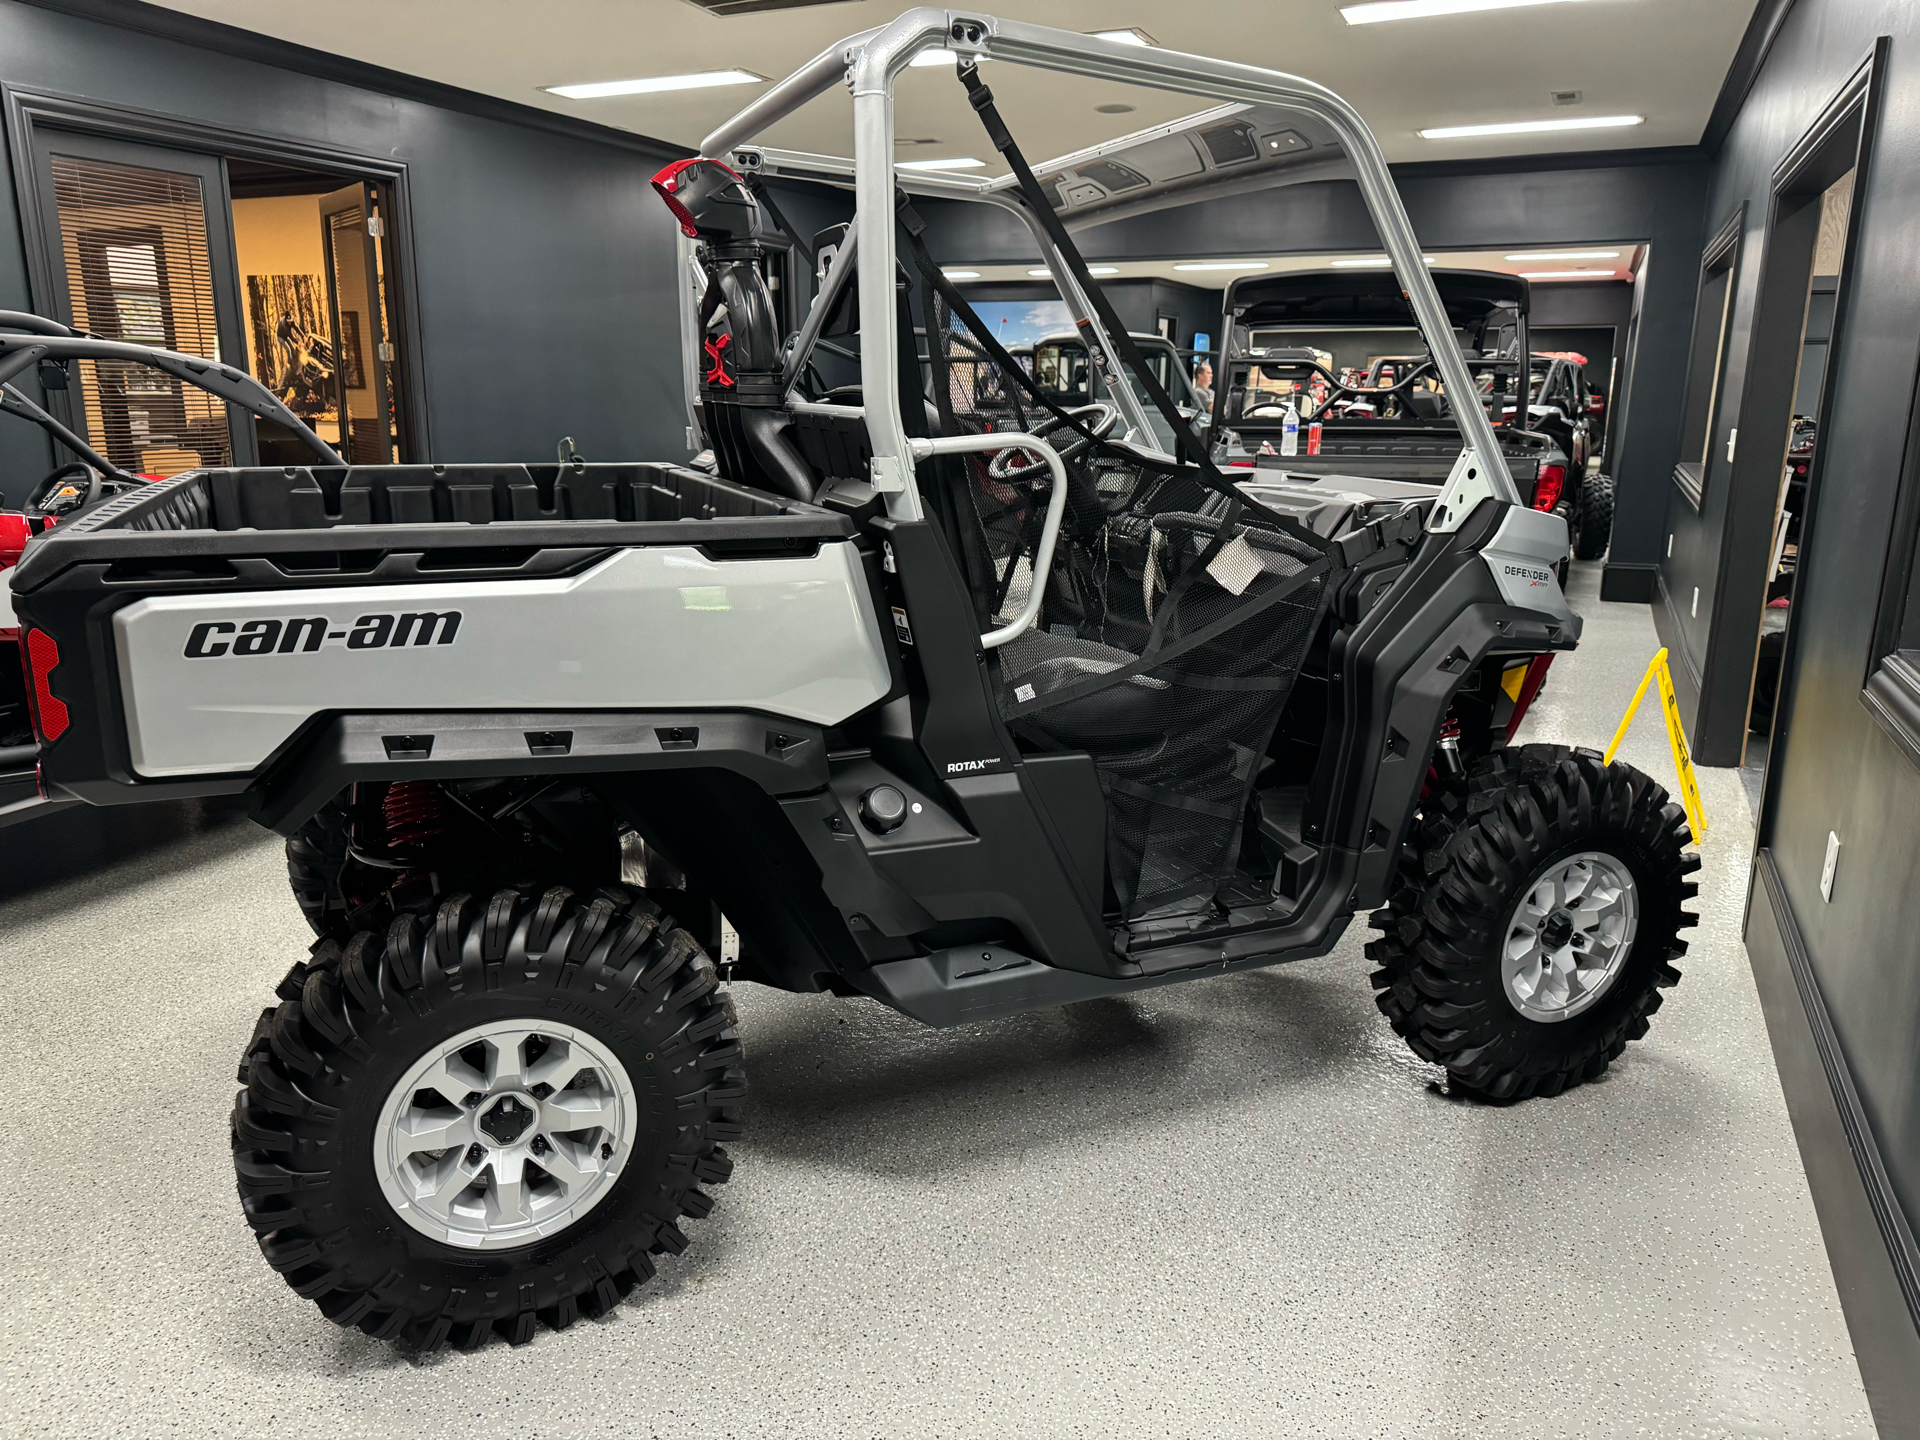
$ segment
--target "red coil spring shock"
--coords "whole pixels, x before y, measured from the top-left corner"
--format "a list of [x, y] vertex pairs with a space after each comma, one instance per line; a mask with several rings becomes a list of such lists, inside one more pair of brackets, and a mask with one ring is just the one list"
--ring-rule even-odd
[[437, 783], [421, 781], [395, 783], [389, 787], [383, 800], [383, 816], [389, 845], [395, 847], [416, 847], [444, 835], [448, 829], [452, 811], [444, 792]]

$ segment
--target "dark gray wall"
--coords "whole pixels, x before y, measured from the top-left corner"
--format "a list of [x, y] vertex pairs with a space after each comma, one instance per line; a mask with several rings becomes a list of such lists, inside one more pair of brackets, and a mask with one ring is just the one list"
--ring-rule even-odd
[[[551, 459], [558, 436], [571, 435], [589, 458], [685, 457], [677, 354], [671, 219], [646, 182], [675, 152], [642, 140], [560, 134], [329, 80], [9, 0], [0, 0], [0, 82], [19, 88], [95, 98], [194, 120], [401, 159], [408, 163], [426, 409], [436, 461]], [[16, 197], [11, 184], [0, 195], [0, 307], [32, 309], [47, 298], [30, 295]], [[50, 464], [50, 449], [31, 426], [0, 419], [0, 475], [12, 499]], [[815, 218], [819, 208], [797, 201], [793, 208]]]
[[[1790, 1108], [1881, 1434], [1915, 1434], [1914, 1313], [1895, 1282], [1902, 1249], [1911, 1278], [1917, 1200], [1918, 1048], [1917, 767], [1862, 701], [1916, 375], [1920, 323], [1917, 8], [1912, 0], [1796, 0], [1708, 176], [1706, 225], [1714, 231], [1746, 205], [1717, 442], [1735, 422], [1756, 357], [1752, 346], [1774, 172], [1883, 35], [1892, 37], [1885, 108], [1871, 134], [1872, 160], [1853, 186], [1860, 233], [1842, 288], [1830, 353], [1831, 399], [1802, 547], [1777, 724], [1763, 797], [1747, 935]], [[1663, 560], [1657, 617], [1670, 648], [1685, 649], [1689, 666], [1746, 680], [1747, 669], [1707, 654], [1710, 618], [1737, 583], [1748, 587], [1716, 632], [1752, 655], [1760, 598], [1756, 576], [1732, 569], [1722, 543], [1731, 491], [1724, 466], [1710, 471], [1705, 514], [1674, 490], [1670, 516], [1675, 555]], [[1770, 447], [1760, 486], [1769, 491], [1786, 435], [1784, 415], [1751, 443]], [[1830, 831], [1842, 842], [1832, 901], [1818, 889]], [[1687, 614], [1694, 586], [1702, 587], [1699, 618]]]
[[[1551, 245], [1610, 240], [1649, 242], [1651, 248], [1633, 400], [1609, 465], [1617, 479], [1617, 512], [1607, 594], [1646, 599], [1664, 538], [1667, 493], [1680, 424], [1680, 392], [1702, 230], [1706, 162], [1690, 149], [1556, 157], [1551, 168], [1538, 161], [1396, 166], [1395, 177], [1418, 238], [1424, 246], [1461, 249]], [[1232, 197], [1102, 225], [1076, 236], [1089, 261], [1371, 249], [1380, 243], [1355, 185], [1332, 181]], [[923, 202], [932, 248], [944, 263], [1011, 263], [1034, 258], [1032, 240], [1018, 222], [994, 208], [960, 202]]]

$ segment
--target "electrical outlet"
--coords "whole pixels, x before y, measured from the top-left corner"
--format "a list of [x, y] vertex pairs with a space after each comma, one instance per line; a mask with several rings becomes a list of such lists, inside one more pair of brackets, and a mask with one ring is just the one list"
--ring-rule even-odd
[[1691, 618], [1698, 618], [1699, 587], [1693, 587], [1690, 611]]
[[1841, 843], [1837, 833], [1831, 831], [1828, 838], [1819, 889], [1824, 902], [1831, 902]]

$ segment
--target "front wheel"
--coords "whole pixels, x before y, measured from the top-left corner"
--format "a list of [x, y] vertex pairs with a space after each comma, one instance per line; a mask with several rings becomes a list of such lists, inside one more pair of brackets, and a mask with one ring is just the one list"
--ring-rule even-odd
[[1615, 482], [1611, 476], [1595, 474], [1584, 477], [1571, 529], [1573, 534], [1575, 557], [1585, 560], [1600, 559], [1609, 548], [1615, 504]]
[[334, 1322], [420, 1349], [480, 1345], [492, 1331], [519, 1345], [542, 1323], [560, 1330], [582, 1313], [601, 1315], [654, 1272], [650, 1255], [685, 1249], [680, 1217], [705, 1217], [713, 1204], [700, 1185], [726, 1181], [733, 1166], [720, 1143], [740, 1135], [734, 1106], [744, 1089], [732, 1009], [702, 948], [642, 896], [616, 886], [583, 895], [561, 887], [439, 899], [426, 918], [401, 913], [384, 934], [362, 931], [343, 945], [324, 938], [280, 985], [281, 1005], [264, 1013], [242, 1063], [231, 1137], [243, 1206], [269, 1264]]
[[1687, 950], [1677, 933], [1697, 920], [1681, 906], [1698, 888], [1684, 878], [1699, 867], [1699, 856], [1681, 851], [1689, 835], [1684, 814], [1653, 779], [1623, 764], [1605, 765], [1594, 752], [1544, 744], [1500, 751], [1477, 763], [1460, 786], [1429, 798], [1404, 853], [1401, 884], [1387, 907], [1370, 919], [1386, 935], [1368, 945], [1378, 1006], [1416, 1055], [1446, 1067], [1453, 1085], [1486, 1098], [1503, 1101], [1556, 1093], [1599, 1076], [1647, 1026], [1679, 972], [1672, 963]]

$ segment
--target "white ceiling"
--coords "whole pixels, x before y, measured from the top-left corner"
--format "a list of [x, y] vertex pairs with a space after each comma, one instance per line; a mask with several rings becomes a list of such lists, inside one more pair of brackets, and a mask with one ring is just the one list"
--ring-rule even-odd
[[[1373, 128], [1390, 161], [1407, 161], [1692, 144], [1698, 140], [1756, 0], [1593, 0], [1350, 27], [1339, 17], [1340, 0], [1005, 0], [990, 12], [1081, 31], [1139, 26], [1165, 47], [1292, 71], [1328, 85], [1354, 103]], [[574, 102], [542, 92], [540, 86], [738, 67], [776, 80], [839, 38], [911, 9], [906, 0], [858, 0], [716, 19], [682, 0], [218, 0], [158, 0], [171, 8], [460, 87], [692, 146], [765, 88], [754, 85]], [[1203, 108], [1192, 98], [1025, 68], [991, 66], [985, 72], [1030, 160], [1057, 155]], [[907, 72], [898, 89], [897, 136], [935, 143], [901, 148], [901, 159], [992, 155], [951, 73], [922, 67]], [[1431, 126], [1624, 113], [1644, 114], [1648, 123], [1624, 129], [1440, 141], [1423, 141], [1414, 132]], [[765, 144], [840, 154], [850, 151], [849, 104], [838, 90], [815, 101], [761, 137]], [[1555, 107], [1549, 92], [1580, 90], [1574, 106]], [[1131, 114], [1098, 114], [1102, 104], [1132, 104]]]
[[[1538, 276], [1560, 272], [1606, 270], [1606, 275], [1567, 275], [1568, 280], [1631, 282], [1645, 248], [1630, 241], [1585, 243], [1546, 249], [1519, 247], [1490, 251], [1428, 251], [1441, 267]], [[1131, 261], [1095, 262], [1100, 280], [1155, 278], [1208, 289], [1224, 289], [1227, 283], [1240, 275], [1330, 269], [1334, 260], [1370, 258], [1373, 253], [1363, 251], [1321, 254], [1251, 254], [1237, 259], [1266, 261], [1265, 270], [1205, 271], [1179, 271], [1180, 257]], [[1031, 265], [968, 265], [958, 259], [945, 267], [950, 274], [963, 269], [974, 273], [965, 284], [1038, 280]], [[1608, 250], [1619, 252], [1614, 258], [1580, 260], [1560, 257], [1571, 252], [1594, 252]], [[1555, 259], [1543, 261], [1511, 261], [1509, 253], [1556, 255]], [[1535, 278], [1535, 286], [1566, 282]]]

